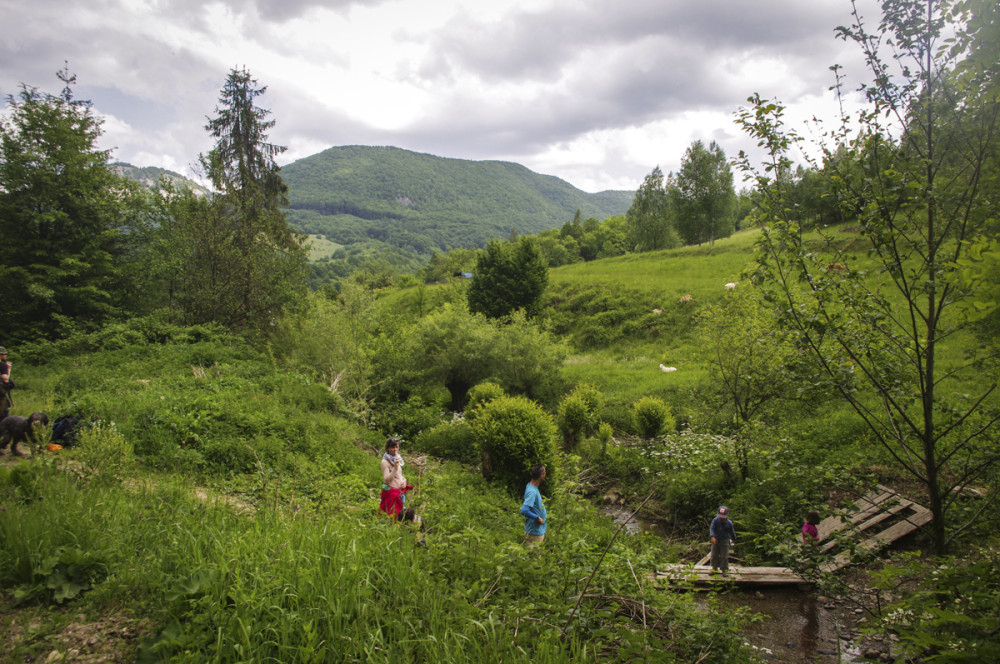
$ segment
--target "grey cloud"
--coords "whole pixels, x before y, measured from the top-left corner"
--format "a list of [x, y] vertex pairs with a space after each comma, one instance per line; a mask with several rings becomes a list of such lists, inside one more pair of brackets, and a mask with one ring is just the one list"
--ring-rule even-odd
[[382, 4], [387, 0], [253, 0], [249, 3], [241, 0], [224, 0], [234, 13], [242, 14], [251, 6], [262, 19], [283, 22], [297, 18], [305, 14], [312, 9], [345, 10], [353, 6], [375, 7]]
[[723, 51], [733, 53], [764, 49], [790, 57], [815, 57], [824, 50], [823, 41], [833, 43], [833, 27], [847, 17], [837, 3], [788, 0], [765, 3], [733, 2], [666, 2], [654, 0], [621, 3], [616, 0], [599, 0], [594, 2], [542, 12], [521, 12], [495, 24], [478, 23], [467, 17], [455, 20], [434, 44], [435, 59], [443, 62], [426, 66], [427, 71], [457, 67], [473, 71], [487, 80], [521, 79], [526, 77], [541, 80], [556, 80], [566, 65], [589, 51], [614, 49], [646, 39], [654, 38], [668, 45], [663, 55], [671, 58], [687, 49]]
[[[582, 0], [558, 9], [511, 13], [493, 24], [460, 16], [435, 33], [418, 34], [404, 26], [387, 25], [397, 39], [425, 45], [428, 57], [401, 64], [386, 76], [427, 90], [439, 103], [411, 126], [391, 132], [368, 126], [353, 113], [297, 96], [253, 61], [218, 63], [215, 49], [175, 48], [128, 29], [120, 0], [30, 2], [7, 0], [4, 10], [4, 39], [0, 39], [0, 91], [13, 94], [20, 81], [57, 93], [60, 87], [54, 75], [65, 59], [79, 76], [78, 94], [142, 133], [142, 146], [119, 145], [120, 155], [164, 153], [191, 163], [208, 145], [204, 119], [212, 114], [228, 68], [245, 64], [269, 90], [265, 101], [277, 123], [271, 139], [301, 158], [305, 146], [351, 144], [390, 145], [447, 156], [476, 159], [504, 158], [530, 164], [535, 155], [593, 132], [663, 122], [684, 111], [714, 109], [729, 114], [754, 91], [793, 102], [795, 96], [822, 91], [831, 83], [827, 67], [840, 59], [845, 47], [832, 36], [835, 25], [850, 20], [843, 0], [704, 0], [697, 2], [670, 0]], [[348, 53], [336, 43], [305, 53], [307, 46], [288, 39], [284, 24], [319, 8], [344, 13], [352, 6], [376, 6], [384, 1], [321, 0], [221, 0], [240, 29], [236, 53], [256, 57], [256, 46], [285, 58], [308, 57], [311, 64], [362, 61], [367, 53]], [[211, 7], [200, 0], [153, 2], [140, 19], [145, 26], [160, 21], [186, 33], [186, 43], [211, 37]], [[757, 89], [758, 82], [736, 78], [741, 63], [781, 60], [791, 73], [779, 90]], [[636, 164], [621, 147], [616, 155], [611, 148], [602, 165], [561, 168], [596, 181], [609, 172], [645, 175], [654, 164]], [[738, 132], [730, 128], [705, 128], [704, 141], [726, 136], [727, 152]], [[360, 91], [342, 90], [339, 101], [352, 99]]]

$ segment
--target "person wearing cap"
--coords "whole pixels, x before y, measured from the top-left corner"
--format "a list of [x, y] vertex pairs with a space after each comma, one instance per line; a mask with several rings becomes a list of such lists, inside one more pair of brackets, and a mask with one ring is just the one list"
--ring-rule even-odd
[[711, 548], [711, 564], [713, 571], [721, 570], [723, 574], [728, 574], [728, 561], [730, 545], [735, 543], [735, 529], [729, 518], [729, 511], [727, 506], [720, 506], [718, 511], [710, 526]]
[[7, 348], [0, 346], [0, 419], [7, 417], [9, 415], [10, 405], [9, 390], [14, 388], [14, 383], [10, 379], [11, 363], [7, 361]]

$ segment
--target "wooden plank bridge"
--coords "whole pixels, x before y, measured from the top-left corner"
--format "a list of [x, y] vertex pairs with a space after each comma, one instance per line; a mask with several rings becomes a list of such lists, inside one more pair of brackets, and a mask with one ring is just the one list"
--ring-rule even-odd
[[[852, 551], [844, 539], [861, 540], [852, 548], [856, 551], [875, 551], [911, 533], [933, 519], [929, 510], [901, 496], [889, 488], [879, 485], [875, 490], [856, 500], [846, 518], [839, 515], [828, 517], [817, 526], [819, 552], [833, 556], [819, 566], [822, 572], [835, 572], [849, 565], [852, 558]], [[655, 579], [676, 583], [683, 582], [692, 583], [697, 586], [723, 582], [741, 586], [813, 585], [815, 580], [800, 575], [791, 569], [782, 567], [745, 567], [731, 563], [728, 575], [712, 572], [709, 554], [694, 565], [673, 564], [667, 566], [651, 575]]]

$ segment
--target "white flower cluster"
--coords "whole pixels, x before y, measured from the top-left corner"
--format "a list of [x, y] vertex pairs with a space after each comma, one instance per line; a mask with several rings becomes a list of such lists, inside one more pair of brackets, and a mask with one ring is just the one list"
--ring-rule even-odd
[[884, 620], [887, 624], [905, 626], [911, 624], [914, 614], [912, 610], [901, 608], [897, 608], [885, 615]]
[[695, 433], [688, 430], [681, 433], [669, 435], [657, 440], [655, 445], [643, 448], [642, 455], [661, 464], [668, 469], [676, 471], [699, 468], [732, 448], [733, 440], [723, 435]]

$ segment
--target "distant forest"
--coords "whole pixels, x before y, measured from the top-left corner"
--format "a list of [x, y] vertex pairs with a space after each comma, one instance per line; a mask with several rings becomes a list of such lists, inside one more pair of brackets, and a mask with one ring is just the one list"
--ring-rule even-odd
[[635, 192], [611, 190], [591, 195], [556, 177], [537, 174], [516, 163], [451, 159], [391, 147], [337, 146], [283, 167], [281, 174], [289, 189], [288, 223], [304, 233], [317, 234], [346, 247], [348, 255], [377, 252], [399, 266], [423, 264], [437, 250], [482, 247], [490, 238], [506, 238], [513, 232], [531, 234], [561, 226], [580, 212], [583, 216], [601, 219], [627, 212]]

